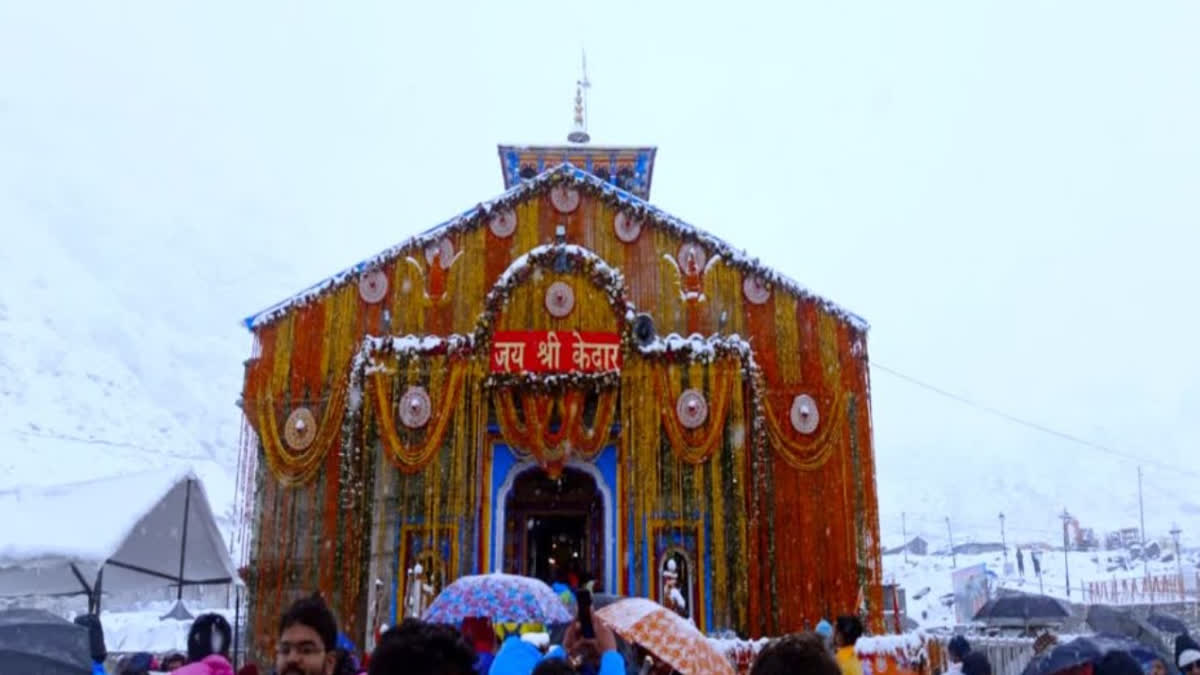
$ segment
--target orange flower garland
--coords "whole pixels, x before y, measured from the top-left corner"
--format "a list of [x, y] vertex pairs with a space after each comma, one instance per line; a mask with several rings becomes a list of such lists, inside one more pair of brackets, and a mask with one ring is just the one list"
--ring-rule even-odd
[[[595, 417], [590, 429], [583, 421], [583, 412], [587, 391], [580, 389], [568, 389], [558, 394], [529, 391], [515, 392], [508, 388], [500, 388], [493, 393], [493, 399], [502, 436], [516, 449], [533, 455], [553, 478], [559, 475], [569, 455], [589, 459], [598, 454], [608, 442], [610, 429], [616, 413], [617, 392], [613, 389], [599, 392]], [[551, 419], [556, 409], [560, 414], [560, 426], [555, 430], [551, 430]], [[515, 402], [519, 396], [524, 423], [518, 416]]]
[[447, 426], [460, 399], [460, 394], [468, 365], [464, 359], [447, 359], [445, 388], [429, 421], [424, 440], [418, 443], [406, 443], [397, 431], [393, 412], [395, 404], [391, 396], [391, 384], [387, 375], [381, 371], [374, 372], [373, 382], [379, 421], [379, 431], [384, 446], [392, 463], [403, 472], [410, 473], [422, 470], [442, 447]]
[[683, 391], [681, 377], [671, 375], [675, 366], [665, 366], [657, 368], [656, 390], [661, 408], [662, 423], [675, 453], [687, 463], [698, 464], [707, 461], [723, 441], [730, 399], [731, 389], [739, 364], [723, 359], [712, 364], [709, 412], [702, 429], [685, 429], [678, 419], [674, 405]]
[[808, 439], [798, 439], [799, 433], [790, 428], [790, 421], [781, 422], [771, 402], [765, 400], [763, 407], [772, 446], [783, 459], [793, 468], [811, 471], [819, 468], [826, 463], [838, 447], [830, 438], [834, 430], [842, 427], [845, 407], [842, 397], [837, 397], [827, 414], [828, 418], [820, 420], [820, 429]]
[[287, 448], [280, 438], [274, 401], [269, 397], [260, 398], [256, 403], [256, 413], [265, 457], [271, 471], [282, 484], [293, 487], [307, 484], [319, 472], [323, 459], [342, 430], [342, 421], [345, 409], [346, 386], [344, 381], [338, 381], [332, 386], [330, 398], [326, 403], [315, 439], [305, 450], [296, 453]]

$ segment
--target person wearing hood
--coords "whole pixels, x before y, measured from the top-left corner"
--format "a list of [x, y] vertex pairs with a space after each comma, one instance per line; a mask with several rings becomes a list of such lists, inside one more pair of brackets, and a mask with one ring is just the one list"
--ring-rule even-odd
[[965, 656], [971, 651], [970, 644], [964, 636], [960, 635], [955, 635], [949, 642], [947, 646], [948, 666], [946, 671], [947, 675], [954, 675], [962, 673], [962, 663]]
[[1177, 666], [1184, 675], [1195, 675], [1200, 674], [1200, 645], [1189, 635], [1185, 633], [1177, 637], [1175, 645], [1175, 653]]
[[229, 653], [232, 643], [232, 630], [227, 620], [219, 614], [211, 613], [197, 617], [190, 628], [188, 638], [188, 664], [172, 672], [178, 675], [234, 675], [234, 671], [229, 659]]

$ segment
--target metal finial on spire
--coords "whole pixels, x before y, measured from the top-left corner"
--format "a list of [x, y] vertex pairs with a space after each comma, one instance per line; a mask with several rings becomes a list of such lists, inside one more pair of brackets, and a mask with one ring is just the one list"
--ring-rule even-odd
[[590, 89], [590, 82], [587, 77], [586, 66], [586, 53], [582, 52], [582, 77], [577, 82], [575, 98], [573, 127], [568, 136], [568, 141], [574, 143], [587, 143], [590, 139], [586, 124], [586, 90]]

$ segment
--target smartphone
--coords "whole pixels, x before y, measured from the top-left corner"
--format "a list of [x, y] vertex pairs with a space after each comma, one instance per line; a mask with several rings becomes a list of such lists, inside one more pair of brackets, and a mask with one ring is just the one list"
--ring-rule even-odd
[[575, 592], [578, 612], [577, 617], [579, 621], [582, 635], [586, 639], [595, 639], [595, 633], [591, 614], [592, 604], [592, 595], [589, 590], [583, 589]]

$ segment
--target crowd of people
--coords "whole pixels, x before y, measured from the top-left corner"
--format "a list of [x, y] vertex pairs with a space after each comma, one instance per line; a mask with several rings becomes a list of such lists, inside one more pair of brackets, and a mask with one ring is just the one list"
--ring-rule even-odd
[[[235, 673], [231, 658], [232, 631], [227, 621], [217, 613], [198, 616], [189, 630], [186, 653], [170, 653], [157, 660], [148, 654], [127, 655], [118, 665], [115, 675], [146, 675], [152, 672], [169, 672], [179, 675], [447, 675], [621, 675], [636, 669], [642, 675], [668, 675], [674, 671], [645, 652], [619, 649], [616, 634], [593, 614], [592, 635], [585, 637], [578, 620], [566, 629], [561, 644], [547, 647], [513, 634], [500, 641], [488, 621], [479, 627], [468, 621], [460, 628], [409, 619], [380, 633], [374, 650], [360, 664], [339, 631], [335, 615], [317, 595], [295, 601], [279, 619], [275, 659], [271, 666], [244, 665]], [[867, 675], [855, 647], [865, 629], [857, 616], [842, 616], [833, 624], [823, 620], [814, 631], [787, 635], [768, 642], [757, 654], [749, 675], [780, 675], [798, 673], [813, 675]], [[956, 635], [947, 645], [948, 667], [944, 675], [992, 675], [992, 667], [983, 651], [974, 651], [966, 637]], [[1157, 661], [1146, 668], [1126, 652], [1111, 652], [1095, 665], [1093, 675], [1166, 675], [1166, 664]], [[1176, 665], [1184, 675], [1200, 675], [1200, 647], [1185, 634], [1176, 642]], [[104, 661], [103, 634], [83, 616], [77, 621], [91, 629], [100, 642], [93, 639], [93, 658]]]

